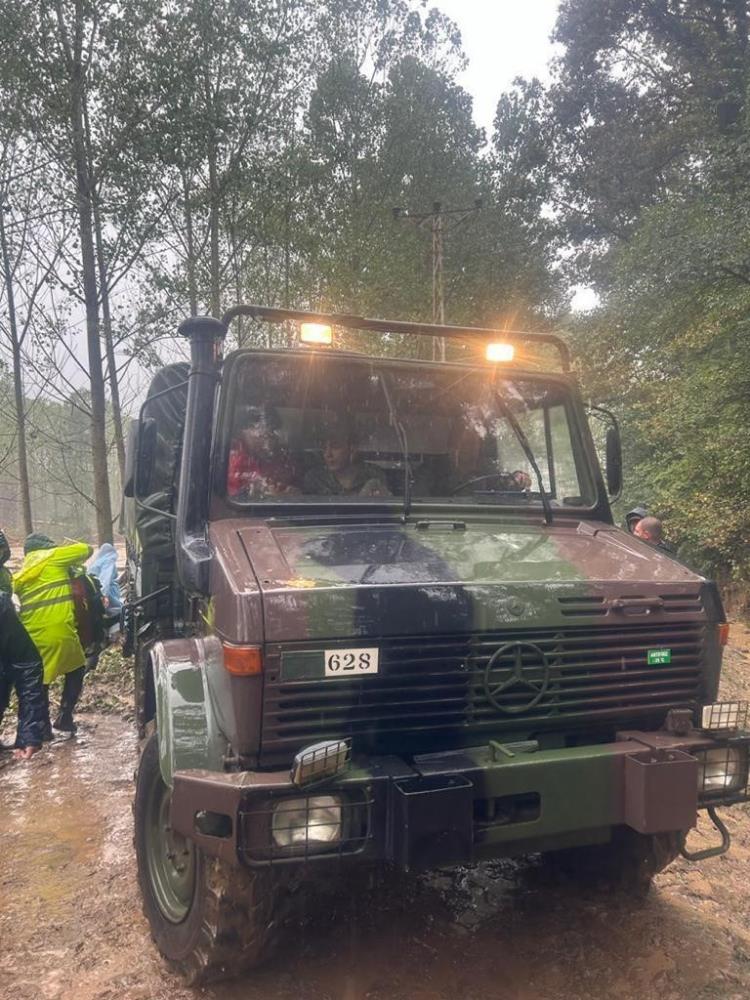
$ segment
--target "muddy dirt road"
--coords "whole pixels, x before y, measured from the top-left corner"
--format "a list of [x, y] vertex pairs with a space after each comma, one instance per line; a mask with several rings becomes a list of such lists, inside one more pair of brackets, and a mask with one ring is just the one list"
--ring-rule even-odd
[[[5, 1000], [148, 1000], [204, 997], [214, 1000], [399, 1000], [506, 998], [514, 1000], [646, 998], [665, 1000], [746, 999], [750, 994], [750, 810], [740, 806], [727, 814], [734, 842], [730, 855], [695, 866], [679, 861], [660, 877], [648, 900], [641, 903], [591, 890], [584, 893], [535, 859], [481, 865], [450, 874], [400, 877], [379, 893], [337, 899], [289, 935], [286, 954], [248, 980], [203, 989], [189, 990], [165, 968], [152, 946], [137, 896], [131, 842], [131, 798], [136, 746], [131, 725], [113, 716], [87, 715], [77, 739], [56, 745], [25, 766], [0, 763], [0, 996]], [[750, 695], [750, 633], [736, 626], [723, 685], [727, 696]]]

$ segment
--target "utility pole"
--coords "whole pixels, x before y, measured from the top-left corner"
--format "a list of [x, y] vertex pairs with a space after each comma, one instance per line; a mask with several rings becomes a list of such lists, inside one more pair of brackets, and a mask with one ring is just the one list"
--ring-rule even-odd
[[[481, 198], [477, 198], [471, 208], [445, 209], [441, 201], [433, 202], [432, 211], [424, 213], [414, 213], [400, 207], [392, 208], [394, 221], [408, 221], [421, 228], [429, 222], [432, 238], [432, 320], [434, 324], [445, 325], [444, 272], [444, 234], [462, 224], [466, 219], [475, 214], [482, 208], [483, 202]], [[433, 338], [433, 360], [445, 360], [445, 338]], [[450, 216], [454, 221], [450, 227], [446, 227], [445, 218]]]

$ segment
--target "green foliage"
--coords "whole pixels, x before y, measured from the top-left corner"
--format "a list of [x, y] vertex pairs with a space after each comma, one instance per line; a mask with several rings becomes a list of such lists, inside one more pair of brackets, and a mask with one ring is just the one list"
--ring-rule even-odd
[[620, 412], [625, 434], [627, 506], [642, 501], [666, 519], [667, 531], [690, 564], [725, 579], [744, 579], [750, 571], [750, 319], [750, 135], [748, 110], [750, 5], [744, 0], [732, 4], [580, 0], [563, 5], [556, 35], [566, 46], [552, 91], [548, 121], [557, 138], [561, 219], [578, 251], [571, 270], [580, 279], [593, 278], [602, 296], [602, 307], [579, 323], [576, 332], [584, 381], [591, 395], [608, 401]]

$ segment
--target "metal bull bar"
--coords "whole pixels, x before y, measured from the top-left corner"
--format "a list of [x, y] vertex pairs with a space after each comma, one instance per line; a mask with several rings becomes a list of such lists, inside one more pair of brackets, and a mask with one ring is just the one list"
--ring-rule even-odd
[[[730, 793], [709, 791], [701, 774], [709, 770], [700, 755], [717, 753], [717, 741], [694, 730], [683, 737], [662, 732], [622, 731], [611, 744], [537, 751], [518, 744], [500, 755], [491, 746], [417, 756], [409, 763], [395, 757], [367, 757], [309, 790], [295, 786], [287, 772], [246, 773], [175, 772], [171, 815], [173, 827], [208, 853], [252, 865], [288, 863], [302, 860], [317, 863], [354, 854], [390, 861], [406, 869], [465, 862], [491, 856], [545, 850], [566, 837], [571, 844], [594, 842], [586, 837], [623, 824], [644, 835], [691, 830], [699, 809], [708, 807], [715, 822], [715, 807], [747, 799], [747, 782]], [[320, 814], [319, 823], [331, 824], [331, 809], [342, 833], [336, 843], [316, 849], [305, 841], [292, 848], [273, 844], [272, 829], [287, 822], [285, 810]], [[715, 848], [686, 857], [694, 860], [720, 852]], [[742, 734], [745, 777], [749, 734]]]

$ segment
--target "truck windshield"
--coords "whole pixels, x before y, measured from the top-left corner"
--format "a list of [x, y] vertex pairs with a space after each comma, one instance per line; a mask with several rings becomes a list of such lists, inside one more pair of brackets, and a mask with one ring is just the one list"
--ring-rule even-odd
[[538, 479], [507, 414], [511, 413], [526, 439], [541, 472], [544, 491], [551, 505], [590, 506], [595, 500], [591, 474], [571, 431], [571, 404], [566, 386], [530, 376], [508, 378], [491, 369], [313, 356], [259, 354], [238, 357], [232, 367], [230, 429], [224, 472], [227, 496], [236, 503], [321, 501], [327, 499], [375, 502], [404, 497], [408, 477], [412, 502], [541, 505]]

